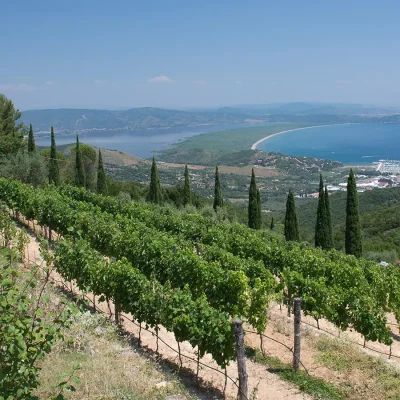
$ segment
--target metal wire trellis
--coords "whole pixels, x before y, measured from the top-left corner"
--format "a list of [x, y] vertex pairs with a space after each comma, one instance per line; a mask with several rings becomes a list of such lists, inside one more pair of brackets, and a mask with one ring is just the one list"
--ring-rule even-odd
[[[347, 339], [348, 342], [355, 344], [371, 351], [384, 355], [388, 356], [389, 359], [393, 357], [394, 358], [400, 359], [400, 356], [398, 355], [393, 354], [391, 350], [391, 345], [389, 353], [385, 352], [369, 347], [366, 345], [353, 340]], [[301, 323], [312, 327], [330, 335], [334, 337], [341, 337], [339, 336], [341, 335], [337, 336], [333, 333], [322, 328], [318, 328], [318, 327], [312, 324], [302, 320]], [[389, 323], [387, 324], [390, 325], [398, 326], [400, 325]]]
[[307, 374], [309, 377], [310, 375], [308, 371], [302, 362], [295, 354], [292, 348], [281, 342], [276, 339], [270, 337], [264, 334], [262, 334], [255, 332], [247, 330], [244, 330], [244, 332], [252, 334], [260, 335], [283, 346], [289, 350], [293, 355], [300, 363]]
[[[181, 356], [182, 356], [189, 360], [196, 362], [197, 364], [210, 369], [225, 376], [225, 383], [228, 378], [240, 391], [240, 388], [235, 379], [227, 375], [225, 369], [225, 373], [215, 368], [203, 363], [199, 360], [180, 352], [179, 341], [178, 344], [178, 350], [175, 349], [168, 344], [161, 338], [159, 336], [157, 332], [154, 332], [144, 327], [124, 314], [121, 314], [122, 317], [139, 327], [141, 332], [142, 329], [157, 337], [157, 341], [159, 340], [171, 350], [178, 354], [180, 359], [180, 365], [182, 366]], [[395, 358], [400, 359], [399, 355], [392, 354], [392, 350], [390, 345], [390, 351], [389, 353], [375, 349], [365, 345], [353, 340], [347, 340], [351, 343], [356, 344], [379, 354]], [[293, 349], [276, 339], [270, 337], [264, 334], [259, 334], [255, 332], [247, 330], [243, 330], [247, 333], [260, 335], [283, 346], [293, 354], [293, 356], [297, 358], [293, 351]], [[107, 313], [97, 307], [94, 298], [93, 300], [84, 294], [81, 296], [94, 305], [93, 308], [96, 312], [100, 312], [103, 314]], [[335, 334], [305, 321], [301, 321], [301, 323], [312, 327], [337, 338]], [[72, 285], [70, 289], [64, 281], [58, 280], [53, 277], [51, 280], [61, 285], [70, 292], [72, 291]], [[40, 265], [35, 262], [33, 262], [28, 258], [24, 257], [32, 266], [32, 264], [46, 272]], [[19, 218], [15, 218], [20, 222], [27, 225], [30, 230], [31, 228], [29, 225], [29, 220], [24, 219], [22, 222]], [[298, 359], [308, 376], [310, 376], [308, 371], [300, 359]], [[387, 325], [388, 325], [400, 328], [399, 324], [388, 322]], [[140, 331], [139, 333], [139, 344], [140, 342]], [[196, 375], [198, 380], [198, 370]], [[225, 384], [224, 392], [226, 387], [226, 382]], [[110, 309], [109, 307], [110, 314], [112, 314]], [[37, 233], [35, 228], [34, 232]]]
[[[185, 358], [195, 362], [203, 367], [210, 369], [223, 375], [225, 379], [230, 380], [236, 387], [246, 398], [248, 400], [248, 398], [243, 392], [237, 383], [235, 379], [228, 375], [227, 376], [226, 370], [223, 372], [216, 368], [202, 362], [198, 359], [196, 359], [179, 351], [175, 349], [163, 340], [157, 333], [150, 330], [135, 321], [126, 315], [121, 313], [120, 316], [141, 329], [139, 330], [144, 330], [152, 334], [152, 336], [156, 336], [158, 340], [171, 350], [175, 352], [180, 357], [185, 357]], [[79, 295], [85, 299], [92, 304], [92, 307], [95, 311], [105, 315], [107, 315], [107, 313], [98, 307], [93, 300], [86, 294], [83, 293]], [[69, 292], [71, 292], [71, 287], [69, 287], [64, 280], [56, 279], [53, 275], [50, 280], [60, 285]], [[23, 260], [27, 261], [31, 266], [35, 266], [40, 270], [47, 273], [48, 271], [40, 265], [25, 256], [24, 255]], [[224, 388], [224, 393], [226, 389], [226, 382]], [[110, 319], [111, 319], [113, 314], [111, 312]], [[130, 332], [131, 336], [134, 333]], [[73, 294], [78, 295], [77, 292]]]

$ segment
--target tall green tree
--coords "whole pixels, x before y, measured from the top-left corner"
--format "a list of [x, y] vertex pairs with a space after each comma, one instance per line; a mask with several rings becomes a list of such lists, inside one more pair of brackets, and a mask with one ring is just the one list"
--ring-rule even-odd
[[108, 194], [106, 178], [102, 157], [102, 155], [100, 150], [99, 148], [98, 156], [98, 160], [97, 179], [97, 193], [104, 195]]
[[49, 163], [49, 183], [58, 186], [60, 183], [60, 178], [59, 167], [57, 158], [57, 154], [55, 138], [54, 129], [55, 128], [51, 127], [51, 145]]
[[158, 171], [156, 162], [154, 156], [153, 158], [151, 170], [151, 177], [149, 191], [146, 200], [153, 203], [157, 204], [161, 204], [162, 202], [162, 195], [161, 188]]
[[315, 246], [320, 247], [325, 250], [329, 250], [333, 248], [333, 239], [331, 221], [331, 213], [329, 199], [329, 195], [326, 187], [324, 188], [323, 180], [321, 174], [320, 177], [319, 196], [317, 212], [317, 217], [315, 229]]
[[189, 173], [187, 165], [185, 165], [184, 178], [183, 198], [182, 198], [184, 206], [191, 203], [192, 197], [192, 191], [189, 177]]
[[30, 125], [28, 139], [28, 153], [33, 153], [36, 151], [36, 147], [35, 142], [32, 125], [31, 123]]
[[[98, 163], [98, 155], [96, 150], [91, 146], [84, 144], [80, 142], [79, 145], [80, 153], [84, 171], [85, 181], [85, 188], [92, 190], [97, 190], [96, 182]], [[71, 148], [71, 158], [75, 161], [70, 164], [70, 168], [67, 172], [72, 179], [73, 182], [75, 182], [75, 171], [76, 163], [75, 165], [76, 155], [76, 145]]]
[[320, 174], [319, 190], [319, 193], [324, 190], [324, 186], [322, 174]]
[[347, 189], [346, 216], [345, 239], [345, 250], [346, 254], [350, 254], [355, 256], [359, 258], [362, 257], [362, 248], [361, 229], [359, 211], [359, 203], [357, 190], [356, 185], [356, 181], [353, 170], [350, 168], [350, 173], [348, 178]]
[[257, 189], [257, 225], [256, 229], [261, 229], [262, 221], [262, 212], [261, 197], [261, 193], [259, 189]]
[[270, 230], [273, 230], [274, 228], [274, 219], [272, 216], [270, 226]]
[[219, 175], [218, 166], [216, 166], [215, 175], [215, 179], [214, 198], [213, 207], [216, 212], [218, 207], [222, 208], [223, 206], [223, 198], [220, 184], [220, 180]]
[[45, 158], [37, 153], [29, 153], [20, 151], [15, 154], [11, 154], [1, 159], [0, 168], [0, 176], [19, 180], [25, 183], [31, 184], [36, 187], [48, 182], [48, 163]]
[[16, 153], [25, 146], [24, 135], [26, 131], [23, 123], [16, 123], [21, 116], [21, 112], [17, 109], [16, 110], [13, 102], [4, 95], [0, 93], [0, 155], [7, 155]]
[[332, 223], [331, 210], [329, 196], [328, 190], [326, 186], [325, 187], [325, 193], [324, 195], [326, 212], [327, 222], [327, 250], [331, 249], [334, 247], [333, 236]]
[[257, 201], [258, 196], [256, 183], [254, 169], [252, 169], [252, 173], [250, 186], [249, 191], [248, 216], [248, 226], [253, 229], [258, 229], [259, 224], [258, 219], [259, 212], [258, 211], [258, 199]]
[[85, 187], [85, 174], [82, 157], [79, 140], [78, 135], [76, 136], [75, 157], [75, 170], [74, 177], [75, 185], [79, 187]]
[[320, 176], [319, 195], [317, 211], [317, 216], [315, 230], [315, 246], [320, 248], [326, 249], [327, 243], [328, 227], [327, 212], [325, 198], [324, 186], [323, 182], [322, 173]]
[[286, 211], [284, 229], [284, 234], [287, 241], [299, 241], [299, 236], [298, 221], [295, 203], [294, 194], [290, 188], [287, 199], [286, 206]]

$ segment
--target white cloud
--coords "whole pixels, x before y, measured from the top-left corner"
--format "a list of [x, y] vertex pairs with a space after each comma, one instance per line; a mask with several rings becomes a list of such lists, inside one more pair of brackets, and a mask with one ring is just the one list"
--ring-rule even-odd
[[235, 83], [239, 85], [242, 85], [244, 83], [240, 80], [236, 80]]
[[49, 80], [44, 83], [49, 86], [56, 84], [55, 83], [55, 82], [50, 80]]
[[338, 80], [337, 79], [336, 84], [352, 84], [352, 81], [350, 80]]
[[159, 76], [151, 78], [150, 78], [146, 81], [149, 83], [169, 83], [167, 84], [173, 83], [173, 80], [170, 78], [166, 76]]
[[94, 83], [96, 84], [100, 84], [104, 81], [100, 80], [95, 80]]
[[46, 89], [42, 86], [37, 86], [29, 84], [23, 83], [16, 84], [12, 84], [6, 83], [8, 84], [0, 84], [0, 91], [36, 91], [44, 90]]
[[192, 84], [200, 86], [204, 86], [207, 85], [206, 81], [202, 80], [196, 80], [192, 81]]

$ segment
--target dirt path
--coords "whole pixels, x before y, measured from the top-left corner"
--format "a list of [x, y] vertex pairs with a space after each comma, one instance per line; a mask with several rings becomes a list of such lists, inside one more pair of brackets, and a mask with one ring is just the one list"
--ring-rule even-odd
[[[281, 380], [278, 376], [267, 371], [267, 367], [247, 359], [247, 372], [249, 376], [249, 398], [264, 400], [268, 399], [283, 400], [300, 400], [311, 399], [311, 397], [300, 393], [298, 389], [286, 382]], [[210, 355], [205, 355], [200, 361], [205, 364], [213, 367], [221, 372], [219, 373], [206, 367], [200, 367], [199, 378], [206, 384], [218, 389], [222, 392], [225, 384], [225, 377], [222, 370], [218, 366], [212, 359]], [[40, 255], [39, 243], [34, 233], [30, 230], [30, 241], [27, 246], [26, 258], [32, 262], [40, 265], [44, 262]], [[179, 360], [178, 353], [159, 341], [159, 355], [164, 359], [179, 365]], [[141, 332], [141, 338], [142, 346], [155, 352], [157, 344], [155, 336], [148, 332], [142, 329]], [[178, 349], [177, 343], [173, 334], [160, 327], [159, 337], [166, 343], [174, 349]], [[121, 322], [124, 329], [137, 339], [139, 336], [139, 327], [127, 319], [122, 317]], [[181, 353], [196, 359], [196, 352], [188, 342], [184, 342], [180, 344]], [[237, 386], [228, 379], [227, 383], [226, 392], [227, 398], [236, 398], [237, 392]], [[192, 361], [182, 356], [182, 364], [184, 368], [190, 370], [195, 376], [196, 372], [196, 362]], [[227, 375], [237, 381], [237, 366], [236, 362], [232, 362], [227, 368]], [[109, 314], [109, 309], [106, 303], [99, 303], [96, 297], [96, 307], [104, 313]], [[63, 281], [68, 288], [71, 288], [71, 283], [64, 282], [60, 275], [53, 271], [52, 278], [57, 282]], [[72, 286], [75, 294], [82, 294], [73, 283]], [[114, 313], [114, 306], [111, 302], [110, 306], [111, 312]], [[88, 299], [93, 299], [93, 294], [88, 294]], [[252, 393], [256, 396], [251, 397]]]
[[[318, 360], [318, 351], [315, 345], [319, 336], [328, 332], [337, 337], [339, 336], [339, 331], [334, 325], [325, 320], [319, 320], [320, 330], [316, 326], [316, 321], [303, 315], [302, 319], [306, 324], [302, 324], [302, 350], [301, 359], [307, 369], [312, 375], [330, 382], [339, 382], [346, 378], [343, 375], [321, 364]], [[264, 366], [248, 360], [247, 364], [250, 392], [258, 389], [257, 398], [262, 399], [274, 398], [278, 399], [304, 399], [310, 398], [297, 392], [298, 390], [280, 379], [277, 375], [269, 373]], [[269, 323], [265, 334], [292, 348], [293, 334], [293, 319], [287, 316], [287, 311], [285, 307], [280, 309], [279, 305], [273, 305], [269, 311]], [[362, 346], [357, 347], [362, 351], [380, 357], [388, 363], [396, 366], [400, 366], [400, 358], [380, 354], [367, 349], [371, 348], [384, 353], [400, 356], [400, 338], [397, 334], [398, 330], [397, 326], [392, 326], [393, 337], [394, 341], [391, 347], [375, 342], [367, 342], [365, 350]], [[291, 363], [292, 357], [291, 352], [275, 342], [265, 338], [262, 342], [267, 355], [276, 357], [286, 363]], [[222, 374], [201, 366], [199, 376], [205, 383], [222, 391], [225, 383], [225, 378]], [[32, 233], [26, 256], [31, 260], [41, 263], [39, 244]], [[179, 366], [178, 354], [159, 340], [159, 351], [163, 359], [169, 360]], [[141, 329], [142, 346], [155, 353], [156, 347], [156, 339], [154, 335]], [[128, 316], [122, 322], [124, 329], [137, 339], [139, 335], [139, 327], [128, 320], [132, 317]], [[161, 328], [159, 337], [174, 349], [178, 348], [173, 334], [167, 332]], [[245, 339], [248, 346], [259, 349], [260, 341], [259, 335], [247, 334]], [[363, 337], [359, 334], [350, 330], [344, 333], [348, 339], [359, 344], [363, 345]], [[181, 343], [181, 352], [196, 359], [195, 350], [187, 343]], [[197, 367], [195, 362], [182, 357], [183, 361], [183, 367], [191, 371], [195, 375]], [[237, 380], [237, 363], [232, 363], [227, 369], [227, 375]], [[227, 393], [230, 397], [235, 397], [238, 388], [228, 380]], [[200, 361], [215, 368], [222, 372], [209, 356], [207, 355]], [[96, 298], [96, 306], [103, 312], [109, 314], [109, 309], [105, 303], [99, 303]], [[393, 315], [388, 315], [389, 322], [396, 323]], [[109, 318], [113, 317], [114, 308], [111, 303], [111, 314]], [[359, 378], [355, 377], [353, 384], [357, 386]], [[61, 281], [61, 277], [55, 273], [54, 278]], [[74, 292], [79, 293], [75, 285]], [[93, 299], [91, 293], [88, 298]], [[67, 287], [71, 287], [70, 282]]]

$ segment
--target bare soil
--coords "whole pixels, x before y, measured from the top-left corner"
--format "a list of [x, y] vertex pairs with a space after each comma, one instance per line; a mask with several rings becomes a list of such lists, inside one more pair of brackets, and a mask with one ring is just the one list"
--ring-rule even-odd
[[[358, 344], [354, 345], [360, 352], [378, 357], [391, 366], [400, 367], [400, 343], [399, 328], [395, 325], [391, 326], [394, 341], [391, 347], [377, 342], [366, 342], [365, 349], [363, 337], [359, 334], [353, 331], [340, 332], [334, 325], [325, 320], [319, 320], [319, 330], [316, 322], [313, 318], [302, 315], [302, 337], [301, 360], [310, 375], [321, 378], [328, 382], [335, 383], [343, 387], [351, 386], [351, 399], [363, 399], [367, 397], [378, 400], [386, 399], [385, 393], [380, 393], [373, 390], [373, 382], [367, 372], [355, 370], [350, 373], [333, 369], [321, 362], [320, 353], [316, 345], [321, 335], [328, 335], [344, 339]], [[311, 399], [311, 397], [300, 393], [298, 389], [287, 382], [281, 380], [276, 374], [270, 373], [265, 365], [259, 364], [247, 359], [247, 372], [249, 376], [249, 393], [253, 393], [256, 399]], [[293, 343], [293, 318], [287, 316], [287, 308], [274, 303], [269, 309], [269, 324], [264, 334], [274, 340], [263, 338], [263, 346], [267, 354], [278, 358], [289, 365], [292, 361], [292, 353], [276, 340], [292, 349]], [[205, 364], [214, 368], [220, 372], [204, 367], [200, 367], [199, 378], [205, 386], [210, 386], [224, 392], [225, 378], [224, 371], [219, 368], [209, 355], [205, 355], [200, 361]], [[173, 334], [160, 327], [158, 349], [161, 358], [177, 366], [181, 363], [177, 352], [178, 346]], [[154, 354], [158, 345], [154, 334], [141, 329], [141, 345]], [[123, 327], [132, 337], [136, 343], [139, 336], [139, 326], [130, 320], [132, 316], [128, 315], [121, 318], [121, 323]], [[35, 260], [41, 262], [39, 244], [32, 232], [30, 242], [27, 247], [27, 257], [31, 260]], [[99, 303], [97, 298], [93, 299], [93, 294], [87, 294], [90, 300], [94, 300], [99, 311], [109, 314], [110, 318], [114, 318], [114, 304]], [[182, 356], [182, 367], [194, 377], [196, 377], [197, 363]], [[247, 347], [260, 348], [260, 337], [255, 333], [247, 333], [245, 339]], [[195, 359], [197, 358], [196, 351], [186, 342], [180, 343], [181, 353]], [[235, 398], [237, 394], [237, 386], [228, 379], [226, 389], [227, 398]], [[232, 362], [227, 369], [227, 375], [237, 382], [238, 378], [236, 362]], [[63, 282], [66, 287], [71, 288], [77, 294], [81, 294], [74, 284]], [[57, 281], [64, 281], [55, 271], [52, 277]], [[389, 321], [396, 324], [393, 314], [388, 316]]]
[[[267, 371], [267, 366], [247, 360], [247, 371], [249, 378], [249, 396], [252, 392], [256, 396], [255, 399], [298, 400], [311, 399], [311, 397], [300, 393], [293, 385], [281, 380], [278, 376]], [[214, 369], [201, 366], [199, 372], [199, 377], [203, 384], [218, 389], [222, 394], [225, 384], [225, 377], [224, 372], [212, 359], [210, 355], [206, 355], [199, 361]], [[160, 325], [159, 338], [166, 343], [159, 342], [159, 356], [179, 367], [178, 346], [173, 333], [168, 332]], [[43, 263], [40, 253], [39, 243], [35, 235], [31, 233], [30, 242], [27, 246], [26, 257], [32, 262]], [[141, 333], [141, 346], [155, 353], [157, 346], [156, 336], [142, 328]], [[130, 321], [131, 315], [121, 316], [121, 324], [124, 330], [132, 335], [135, 340], [139, 337], [139, 327], [134, 323]], [[99, 303], [97, 298], [90, 293], [86, 295], [91, 301], [95, 300], [96, 308], [103, 313], [109, 314], [110, 318], [114, 318], [114, 306], [111, 301], [109, 306], [105, 303]], [[64, 281], [60, 275], [53, 271], [52, 278], [57, 284], [72, 290], [77, 296], [82, 294], [74, 283]], [[187, 342], [180, 343], [181, 354], [197, 359], [196, 350]], [[197, 363], [182, 356], [182, 366], [195, 377], [197, 369]], [[233, 399], [237, 397], [238, 387], [228, 378], [226, 388], [226, 398]], [[238, 383], [237, 362], [231, 362], [226, 371], [229, 377]]]

